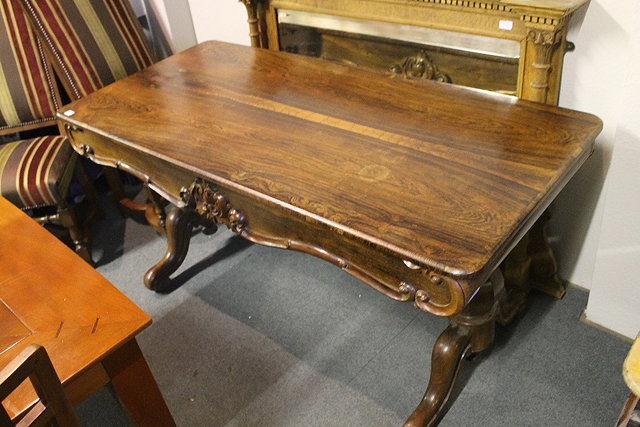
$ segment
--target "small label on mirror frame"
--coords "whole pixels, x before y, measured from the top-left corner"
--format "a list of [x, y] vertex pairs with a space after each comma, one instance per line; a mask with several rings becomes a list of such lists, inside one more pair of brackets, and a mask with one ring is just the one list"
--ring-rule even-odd
[[511, 31], [513, 28], [513, 21], [509, 20], [500, 20], [499, 23], [499, 29]]

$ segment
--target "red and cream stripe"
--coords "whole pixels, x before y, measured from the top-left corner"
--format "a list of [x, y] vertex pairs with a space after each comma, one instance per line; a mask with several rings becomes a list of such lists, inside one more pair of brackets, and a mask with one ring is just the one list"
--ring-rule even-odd
[[0, 146], [0, 194], [19, 206], [25, 208], [57, 204], [60, 197], [57, 186], [66, 174], [66, 169], [74, 166], [70, 160], [71, 152], [63, 136], [46, 136], [28, 140], [18, 141]]
[[18, 4], [14, 0], [9, 2], [13, 6], [11, 11], [14, 24], [9, 27], [14, 53], [18, 63], [20, 71], [20, 77], [33, 113], [34, 118], [48, 117], [55, 115], [55, 108], [52, 102], [51, 88], [46, 87], [47, 77], [39, 50], [39, 46], [34, 34], [29, 27], [24, 14]]
[[141, 70], [151, 65], [154, 61], [151, 55], [150, 50], [146, 42], [143, 38], [142, 32], [128, 4], [124, 4], [119, 0], [106, 0], [106, 4], [110, 11], [111, 15], [123, 38], [127, 43], [132, 56], [135, 59], [138, 69]]
[[22, 0], [27, 6], [27, 11], [34, 11], [39, 19], [36, 20], [48, 43], [56, 58], [66, 58], [65, 70], [76, 84], [78, 92], [77, 97], [84, 96], [96, 90], [102, 86], [99, 77], [76, 32], [70, 24], [59, 1], [42, 0], [36, 1]]
[[0, 126], [15, 126], [41, 120], [52, 120], [57, 106], [55, 98], [55, 93], [41, 46], [34, 33], [31, 29], [17, 0], [5, 0], [0, 3], [0, 12], [2, 19], [0, 30], [7, 35], [1, 39], [9, 46], [3, 46], [2, 63], [0, 70], [0, 94], [3, 120], [0, 122]]
[[138, 23], [130, 7], [125, 0], [104, 0], [97, 2], [86, 0], [21, 0], [26, 10], [31, 16], [48, 48], [59, 65], [75, 98], [83, 97], [99, 88], [135, 71], [143, 69], [153, 62], [153, 57]]

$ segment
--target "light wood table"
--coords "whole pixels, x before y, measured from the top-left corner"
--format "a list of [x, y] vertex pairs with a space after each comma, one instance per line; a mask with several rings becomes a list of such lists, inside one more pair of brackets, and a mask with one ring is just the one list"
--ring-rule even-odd
[[[4, 366], [30, 344], [38, 344], [45, 347], [67, 394], [73, 405], [77, 405], [102, 386], [111, 383], [118, 396], [138, 425], [150, 426], [170, 426], [175, 424], [134, 337], [151, 323], [151, 319], [133, 303], [70, 249], [4, 198], [0, 197], [0, 343], [0, 366]], [[23, 384], [3, 403], [11, 417], [19, 419], [36, 401], [37, 396], [30, 386]]]
[[60, 125], [77, 151], [97, 162], [130, 171], [176, 206], [167, 217], [168, 250], [163, 259], [146, 274], [145, 282], [151, 289], [167, 289], [169, 277], [186, 257], [192, 226], [224, 224], [248, 240], [269, 246], [303, 251], [328, 261], [394, 300], [410, 301], [423, 311], [450, 318], [450, 325], [434, 345], [431, 379], [425, 397], [407, 424], [420, 425], [437, 420], [452, 387], [461, 357], [486, 349], [492, 341], [495, 320], [507, 320], [515, 310], [511, 302], [520, 290], [503, 288], [498, 266], [594, 149], [592, 144], [602, 125], [594, 116], [487, 92], [429, 82], [411, 82], [316, 59], [211, 41], [176, 55], [65, 107], [59, 114]]

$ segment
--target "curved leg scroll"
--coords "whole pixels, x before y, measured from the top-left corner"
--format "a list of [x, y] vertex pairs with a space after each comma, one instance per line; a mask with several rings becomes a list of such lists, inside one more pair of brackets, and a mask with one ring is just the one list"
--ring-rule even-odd
[[179, 268], [185, 258], [189, 248], [191, 233], [195, 224], [199, 220], [199, 216], [195, 210], [191, 209], [185, 209], [174, 207], [167, 216], [166, 221], [166, 231], [168, 248], [164, 256], [158, 263], [148, 270], [144, 277], [144, 283], [150, 290], [161, 291], [165, 288], [169, 281], [169, 276]]
[[437, 339], [432, 352], [431, 373], [427, 389], [423, 398], [416, 409], [405, 423], [405, 427], [430, 426], [436, 425], [451, 394], [463, 358], [480, 352], [488, 348], [493, 343], [495, 321], [499, 312], [499, 303], [505, 299], [503, 276], [498, 268], [493, 274], [490, 280], [482, 286], [461, 313], [450, 318], [450, 324]]
[[410, 417], [405, 423], [405, 427], [414, 427], [435, 425], [442, 410], [449, 397], [455, 381], [462, 359], [470, 346], [471, 333], [469, 328], [458, 326], [452, 323], [438, 338], [433, 348], [431, 366], [431, 374], [426, 392], [422, 400]]

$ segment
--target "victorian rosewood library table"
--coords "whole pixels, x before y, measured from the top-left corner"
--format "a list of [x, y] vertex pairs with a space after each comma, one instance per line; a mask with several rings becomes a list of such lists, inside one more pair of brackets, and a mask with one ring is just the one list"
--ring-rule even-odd
[[495, 322], [510, 318], [510, 300], [522, 290], [504, 288], [499, 266], [525, 233], [592, 152], [594, 139], [602, 127], [595, 116], [477, 90], [426, 81], [418, 82], [307, 57], [210, 41], [171, 57], [63, 108], [59, 114], [60, 125], [77, 151], [99, 163], [114, 166], [139, 176], [147, 186], [174, 204], [166, 218], [168, 249], [163, 259], [146, 273], [145, 282], [150, 289], [162, 290], [185, 257], [194, 225], [211, 230], [222, 223], [248, 240], [269, 246], [302, 251], [329, 261], [392, 299], [412, 302], [420, 310], [450, 319], [450, 325], [434, 344], [430, 381], [424, 397], [406, 425], [435, 424], [449, 395], [461, 360], [490, 346]]

